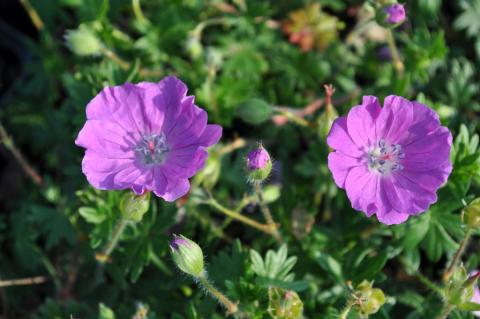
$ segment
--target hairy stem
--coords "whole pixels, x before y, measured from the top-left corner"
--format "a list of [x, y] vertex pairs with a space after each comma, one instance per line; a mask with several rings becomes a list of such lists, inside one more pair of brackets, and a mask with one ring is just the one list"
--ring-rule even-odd
[[455, 270], [457, 265], [467, 246], [470, 240], [472, 233], [472, 228], [469, 227], [466, 231], [464, 236], [461, 242], [459, 247], [451, 261], [444, 274], [443, 277], [444, 282], [447, 282], [450, 278], [452, 274]]
[[403, 62], [401, 61], [397, 47], [394, 39], [393, 34], [391, 29], [387, 29], [386, 36], [387, 43], [391, 52], [392, 58], [392, 63], [398, 74], [401, 78], [403, 76], [404, 66]]
[[256, 181], [254, 183], [254, 187], [257, 198], [262, 212], [265, 219], [267, 223], [273, 230], [273, 236], [278, 242], [282, 242], [282, 239], [272, 215], [270, 210], [263, 197], [263, 194], [260, 182]]
[[350, 314], [351, 309], [354, 305], [355, 304], [353, 300], [349, 300], [346, 305], [343, 309], [339, 316], [339, 319], [347, 319], [348, 317], [349, 312]]
[[256, 221], [239, 213], [229, 209], [221, 205], [214, 199], [209, 199], [206, 203], [225, 215], [263, 232], [273, 236], [276, 228], [273, 228], [269, 225], [263, 224]]
[[448, 316], [453, 309], [453, 305], [450, 304], [446, 306], [445, 307], [441, 313], [437, 318], [438, 319], [444, 319], [448, 318]]
[[112, 237], [105, 247], [103, 251], [100, 255], [97, 255], [97, 260], [102, 263], [106, 263], [108, 261], [111, 254], [117, 245], [121, 236], [123, 233], [128, 223], [128, 221], [127, 220], [122, 218], [117, 224], [114, 229], [112, 235]]
[[203, 275], [197, 278], [197, 279], [201, 286], [202, 286], [216, 299], [217, 299], [220, 304], [227, 309], [227, 314], [233, 314], [237, 312], [238, 308], [237, 304], [231, 301], [223, 294], [210, 283], [206, 277], [206, 275]]

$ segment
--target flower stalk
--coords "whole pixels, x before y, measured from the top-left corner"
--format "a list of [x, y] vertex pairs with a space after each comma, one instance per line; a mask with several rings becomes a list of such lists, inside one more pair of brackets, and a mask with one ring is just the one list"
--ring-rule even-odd
[[282, 239], [279, 231], [278, 230], [277, 225], [274, 220], [270, 210], [264, 199], [261, 184], [261, 182], [257, 181], [256, 181], [252, 184], [254, 184], [255, 193], [257, 197], [258, 202], [260, 206], [260, 209], [267, 223], [272, 230], [272, 235], [278, 242], [282, 242]]
[[387, 28], [386, 37], [387, 43], [391, 52], [392, 58], [392, 63], [399, 76], [402, 77], [403, 75], [404, 69], [404, 65], [400, 58], [399, 52], [394, 39], [392, 31], [390, 28]]
[[[119, 56], [113, 51], [107, 48], [103, 48], [102, 53], [108, 58], [109, 58], [115, 63], [123, 70], [126, 71], [130, 70], [132, 64], [128, 62], [123, 59]], [[145, 77], [158, 77], [162, 75], [162, 71], [160, 70], [151, 70], [140, 67], [138, 72], [140, 76]]]
[[339, 316], [339, 319], [347, 319], [350, 312], [352, 308], [355, 304], [355, 302], [354, 300], [350, 300], [343, 309]]
[[37, 30], [40, 31], [44, 28], [44, 24], [42, 20], [35, 9], [31, 4], [29, 0], [21, 0], [19, 1], [29, 16], [30, 19]]
[[238, 312], [238, 305], [229, 299], [222, 293], [217, 289], [208, 281], [207, 277], [204, 273], [203, 275], [197, 278], [199, 284], [212, 296], [227, 310], [227, 315], [230, 315], [235, 313]]
[[470, 240], [473, 231], [471, 227], [467, 228], [467, 229], [458, 249], [455, 254], [445, 272], [444, 273], [443, 278], [444, 282], [448, 282], [452, 274], [455, 270], [457, 265], [467, 246]]
[[263, 232], [273, 236], [276, 229], [276, 225], [272, 226], [267, 224], [263, 224], [258, 222], [235, 211], [229, 209], [225, 207], [218, 203], [215, 199], [212, 198], [205, 202], [217, 210], [217, 211], [222, 213], [229, 217], [245, 224]]
[[140, 22], [144, 23], [148, 22], [143, 13], [140, 4], [140, 0], [132, 0], [132, 6], [133, 12], [135, 16]]
[[449, 304], [446, 306], [445, 306], [443, 310], [437, 318], [438, 319], [444, 319], [448, 318], [448, 316], [453, 309], [453, 305]]
[[123, 218], [116, 224], [116, 225], [113, 231], [112, 236], [110, 240], [104, 248], [102, 252], [102, 253], [97, 254], [96, 258], [100, 263], [104, 263], [108, 262], [110, 256], [113, 251], [116, 247], [129, 221]]
[[9, 136], [1, 122], [0, 123], [0, 144], [3, 144], [11, 153], [20, 165], [24, 171], [32, 180], [37, 186], [43, 186], [43, 180], [41, 176], [37, 172], [28, 162], [20, 151], [16, 146], [12, 138]]

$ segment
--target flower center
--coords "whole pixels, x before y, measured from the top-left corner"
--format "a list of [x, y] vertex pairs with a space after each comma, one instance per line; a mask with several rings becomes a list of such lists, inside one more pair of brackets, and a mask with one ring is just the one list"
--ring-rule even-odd
[[401, 145], [397, 144], [390, 144], [386, 143], [382, 138], [368, 153], [368, 166], [371, 171], [376, 171], [382, 175], [386, 176], [390, 175], [393, 171], [399, 171], [403, 169], [403, 166], [398, 162], [404, 158], [404, 154], [402, 150]]
[[166, 142], [165, 133], [158, 134], [144, 135], [141, 139], [137, 144], [134, 149], [137, 155], [141, 162], [147, 166], [152, 166], [157, 165], [163, 163], [169, 151], [169, 147]]

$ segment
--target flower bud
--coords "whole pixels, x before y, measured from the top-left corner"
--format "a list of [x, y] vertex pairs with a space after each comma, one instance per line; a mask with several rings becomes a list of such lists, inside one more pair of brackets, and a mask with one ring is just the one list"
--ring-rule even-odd
[[174, 235], [174, 239], [170, 242], [170, 246], [172, 257], [177, 267], [184, 272], [194, 277], [200, 277], [204, 276], [204, 266], [203, 253], [200, 247], [196, 243], [182, 235]]
[[200, 35], [196, 32], [190, 32], [189, 36], [186, 42], [185, 47], [187, 51], [191, 58], [191, 59], [195, 60], [202, 56], [203, 52], [203, 47], [200, 40]]
[[269, 175], [271, 171], [272, 167], [272, 162], [269, 154], [264, 147], [260, 145], [258, 148], [250, 152], [247, 157], [247, 168], [249, 172], [249, 176], [252, 181], [262, 181], [266, 179]]
[[464, 213], [464, 223], [468, 225], [469, 227], [474, 228], [480, 228], [480, 198], [478, 198], [474, 200], [465, 208]]
[[318, 125], [318, 132], [321, 138], [324, 139], [327, 137], [330, 130], [334, 121], [338, 116], [338, 114], [333, 105], [329, 105], [328, 107], [327, 105], [326, 111], [319, 116], [317, 121]]
[[273, 318], [292, 319], [296, 319], [303, 318], [303, 302], [295, 291], [280, 289], [282, 288], [275, 288], [271, 287], [268, 292], [269, 298], [269, 305], [268, 310], [270, 314]]
[[137, 195], [132, 192], [126, 192], [122, 197], [120, 203], [120, 210], [123, 218], [129, 221], [136, 222], [140, 222], [142, 219], [144, 214], [148, 211], [149, 207], [150, 199], [150, 194], [151, 193], [147, 192], [141, 195]]
[[460, 265], [455, 271], [450, 278], [448, 285], [446, 289], [446, 297], [449, 303], [456, 306], [460, 308], [463, 304], [469, 303], [473, 296], [474, 290], [474, 286], [478, 278], [477, 276], [469, 277], [464, 267]]
[[77, 55], [82, 56], [89, 56], [100, 55], [102, 50], [102, 44], [94, 32], [90, 28], [81, 25], [78, 29], [72, 30], [67, 30], [64, 37], [66, 41], [66, 45], [71, 51]]
[[360, 310], [362, 314], [368, 316], [377, 312], [384, 305], [385, 301], [385, 296], [382, 290], [377, 288], [373, 288], [373, 282], [363, 281], [357, 288], [357, 292], [360, 297], [361, 302], [359, 305]]
[[390, 24], [399, 24], [403, 22], [406, 18], [406, 14], [404, 6], [401, 4], [395, 3], [384, 7], [384, 12], [386, 13], [386, 17], [385, 21]]

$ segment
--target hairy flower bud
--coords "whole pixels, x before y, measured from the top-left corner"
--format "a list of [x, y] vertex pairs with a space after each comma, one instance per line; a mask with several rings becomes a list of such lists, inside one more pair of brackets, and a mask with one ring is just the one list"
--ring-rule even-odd
[[151, 193], [147, 192], [141, 195], [137, 195], [132, 192], [126, 192], [122, 197], [120, 203], [120, 210], [123, 218], [130, 221], [135, 222], [140, 222], [142, 219], [144, 214], [148, 211], [149, 207], [150, 199], [150, 194]]
[[382, 290], [377, 288], [373, 288], [373, 282], [363, 281], [357, 288], [357, 292], [360, 297], [361, 302], [360, 302], [359, 306], [361, 313], [368, 316], [377, 312], [384, 305], [385, 301], [385, 296]]
[[173, 239], [170, 243], [171, 254], [174, 261], [177, 267], [182, 271], [194, 277], [200, 277], [204, 276], [204, 264], [203, 253], [200, 247], [196, 243], [182, 235], [174, 235]]
[[478, 198], [474, 200], [465, 208], [464, 213], [464, 220], [465, 224], [472, 228], [480, 228], [480, 198]]
[[387, 16], [385, 21], [390, 24], [398, 24], [403, 22], [406, 18], [406, 14], [404, 6], [401, 4], [396, 3], [387, 6], [384, 8], [384, 12], [385, 12]]
[[250, 152], [247, 157], [247, 168], [249, 172], [249, 176], [252, 181], [262, 181], [266, 179], [269, 175], [271, 171], [272, 167], [272, 162], [269, 154], [263, 146], [259, 146], [258, 148]]
[[203, 47], [200, 40], [200, 34], [197, 32], [190, 32], [187, 40], [185, 46], [186, 49], [191, 58], [195, 60], [201, 57], [203, 53]]
[[77, 55], [82, 56], [89, 56], [100, 55], [102, 48], [102, 44], [94, 32], [90, 28], [81, 25], [78, 29], [72, 30], [67, 30], [64, 37], [66, 41], [66, 45], [71, 51]]

